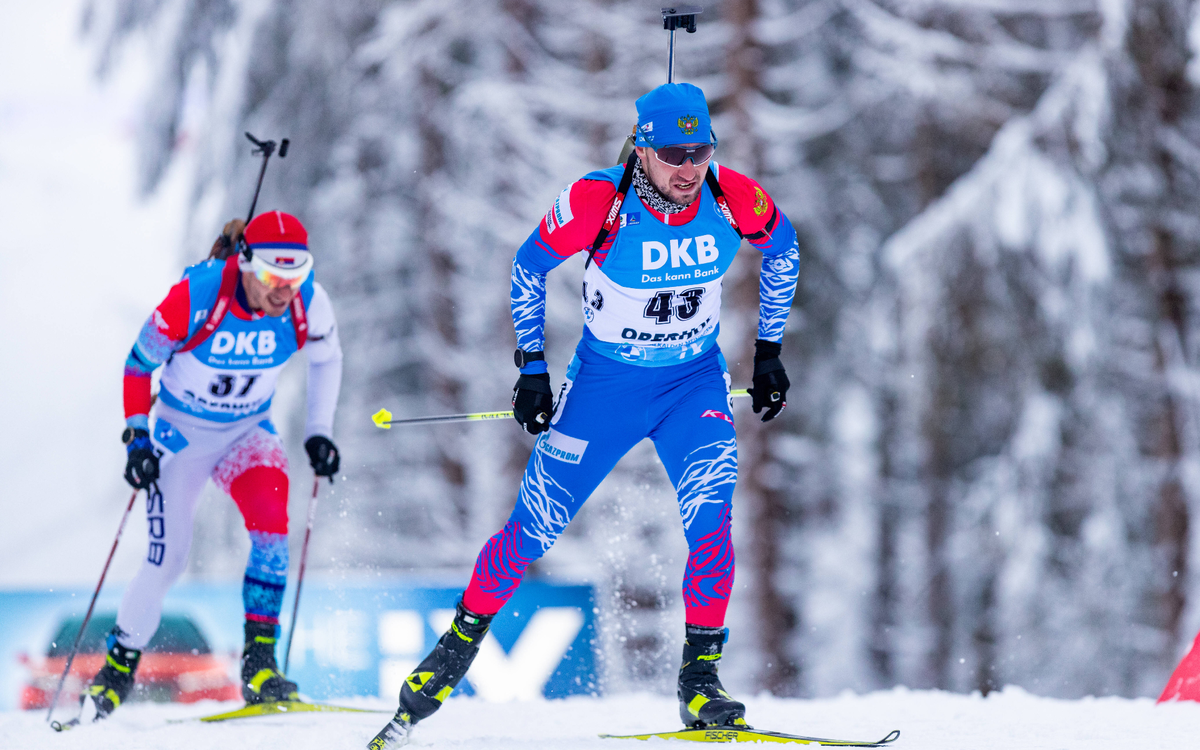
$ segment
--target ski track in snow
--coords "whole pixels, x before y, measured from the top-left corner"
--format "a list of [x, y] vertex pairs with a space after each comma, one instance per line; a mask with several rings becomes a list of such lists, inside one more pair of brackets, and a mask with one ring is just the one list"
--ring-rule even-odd
[[[891, 691], [818, 700], [781, 699], [764, 695], [747, 701], [748, 717], [756, 726], [794, 734], [875, 741], [894, 728], [902, 731], [894, 750], [1101, 750], [1195, 747], [1200, 703], [1157, 706], [1150, 699], [1092, 698], [1072, 701], [1042, 698], [1012, 687], [987, 697], [898, 688]], [[385, 722], [389, 714], [304, 714], [210, 724], [166, 724], [167, 720], [201, 716], [238, 706], [208, 702], [189, 705], [135, 704], [122, 708], [107, 721], [57, 735], [47, 727], [44, 711], [0, 713], [0, 748], [119, 748], [123, 750], [282, 748], [289, 750], [363, 748]], [[638, 694], [611, 697], [511, 703], [488, 703], [472, 698], [450, 699], [440, 712], [416, 728], [411, 748], [487, 748], [493, 750], [524, 748], [613, 749], [645, 747], [632, 741], [601, 740], [597, 734], [666, 731], [678, 728], [676, 701], [665, 696]], [[362, 698], [333, 701], [343, 705], [394, 711], [394, 702]]]

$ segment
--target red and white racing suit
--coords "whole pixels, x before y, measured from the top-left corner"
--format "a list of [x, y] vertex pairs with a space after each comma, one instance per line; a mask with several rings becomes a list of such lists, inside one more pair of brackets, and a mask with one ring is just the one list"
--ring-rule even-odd
[[[288, 459], [272, 422], [270, 408], [279, 372], [290, 357], [303, 347], [308, 355], [308, 414], [306, 434], [331, 437], [343, 359], [332, 306], [326, 291], [309, 276], [297, 296], [302, 301], [277, 318], [251, 312], [238, 278], [237, 291], [219, 325], [197, 344], [192, 340], [203, 328], [220, 295], [222, 277], [232, 281], [237, 258], [228, 262], [210, 261], [190, 267], [144, 325], [125, 365], [125, 407], [128, 426], [148, 429], [160, 462], [160, 477], [146, 499], [149, 539], [148, 555], [126, 592], [118, 612], [119, 641], [128, 648], [143, 649], [158, 628], [165, 593], [186, 567], [198, 498], [208, 477], [233, 498], [243, 516], [253, 544], [242, 585], [247, 620], [278, 624], [288, 566], [287, 527]], [[151, 408], [151, 372], [163, 366], [157, 403]]]

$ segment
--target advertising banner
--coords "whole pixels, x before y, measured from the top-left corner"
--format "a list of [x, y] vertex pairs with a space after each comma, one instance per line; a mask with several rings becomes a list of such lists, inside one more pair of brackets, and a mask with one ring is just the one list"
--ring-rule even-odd
[[[448, 628], [461, 588], [403, 579], [353, 582], [317, 578], [305, 581], [287, 676], [299, 683], [302, 694], [318, 700], [347, 696], [375, 695], [394, 700], [404, 679]], [[595, 648], [595, 614], [592, 587], [527, 581], [497, 617], [459, 693], [475, 694], [490, 702], [598, 693]], [[0, 591], [0, 709], [15, 709], [35, 667], [46, 656], [65, 619], [84, 615], [91, 592], [82, 590]], [[224, 656], [234, 672], [241, 648], [243, 615], [240, 584], [193, 584], [174, 587], [167, 598], [163, 613], [190, 618], [214, 652]], [[97, 605], [97, 616], [113, 617], [120, 601], [121, 590], [104, 592]], [[288, 587], [277, 654], [282, 665], [294, 588]]]

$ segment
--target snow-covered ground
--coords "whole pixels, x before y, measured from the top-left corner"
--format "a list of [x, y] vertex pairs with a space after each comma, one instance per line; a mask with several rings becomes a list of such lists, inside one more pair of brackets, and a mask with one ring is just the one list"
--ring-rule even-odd
[[[863, 740], [879, 739], [893, 729], [902, 731], [895, 750], [1110, 750], [1196, 747], [1200, 703], [1156, 706], [1151, 700], [1110, 698], [1070, 701], [1042, 698], [1011, 688], [987, 697], [901, 689], [860, 696], [848, 694], [828, 700], [788, 700], [764, 696], [748, 700], [748, 717], [758, 726], [796, 734]], [[290, 750], [363, 748], [393, 710], [395, 705], [378, 699], [344, 700], [342, 704], [387, 711], [379, 714], [306, 714], [213, 724], [167, 722], [222, 710], [222, 704], [168, 705], [137, 704], [120, 709], [108, 722], [57, 735], [46, 726], [44, 711], [0, 713], [0, 748], [119, 748], [123, 750], [283, 748]], [[453, 699], [414, 733], [413, 747], [446, 748], [610, 750], [644, 747], [631, 741], [600, 740], [597, 734], [663, 731], [678, 728], [675, 700], [657, 695], [627, 695], [611, 698], [491, 704], [470, 698]]]

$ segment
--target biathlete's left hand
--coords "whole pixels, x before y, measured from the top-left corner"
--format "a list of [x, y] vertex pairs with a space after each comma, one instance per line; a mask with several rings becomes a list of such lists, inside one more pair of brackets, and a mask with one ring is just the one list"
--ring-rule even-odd
[[790, 384], [783, 365], [779, 358], [781, 347], [779, 343], [758, 339], [755, 344], [754, 369], [752, 379], [752, 386], [748, 391], [753, 400], [752, 409], [757, 414], [764, 409], [767, 410], [760, 421], [766, 422], [776, 417], [786, 406], [786, 395]]
[[328, 477], [332, 483], [334, 474], [340, 469], [340, 453], [336, 446], [329, 438], [319, 435], [310, 436], [305, 442], [304, 446], [315, 474], [320, 477]]

